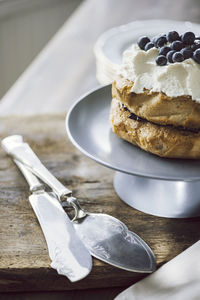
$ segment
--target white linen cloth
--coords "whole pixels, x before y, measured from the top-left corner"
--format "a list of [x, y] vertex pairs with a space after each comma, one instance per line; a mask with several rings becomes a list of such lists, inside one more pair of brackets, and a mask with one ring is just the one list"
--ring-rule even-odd
[[200, 300], [200, 240], [190, 247], [167, 263], [161, 267], [156, 271], [144, 279], [137, 283], [133, 285], [118, 295], [114, 300], [158, 300]]

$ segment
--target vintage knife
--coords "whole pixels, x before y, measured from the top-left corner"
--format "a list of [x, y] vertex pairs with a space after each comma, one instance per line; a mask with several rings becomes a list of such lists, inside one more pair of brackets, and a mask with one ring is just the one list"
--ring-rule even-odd
[[[80, 280], [87, 276], [91, 270], [92, 266], [92, 257], [78, 236], [69, 218], [63, 209], [61, 204], [56, 197], [54, 193], [45, 191], [44, 185], [38, 181], [38, 179], [24, 168], [23, 173], [30, 186], [31, 195], [29, 197], [29, 201], [37, 217], [45, 237], [49, 251], [49, 255], [52, 261], [51, 267], [57, 270], [58, 274], [65, 275], [72, 282]], [[2, 146], [7, 152], [7, 141], [6, 138], [2, 141]], [[20, 169], [21, 163], [15, 160]]]

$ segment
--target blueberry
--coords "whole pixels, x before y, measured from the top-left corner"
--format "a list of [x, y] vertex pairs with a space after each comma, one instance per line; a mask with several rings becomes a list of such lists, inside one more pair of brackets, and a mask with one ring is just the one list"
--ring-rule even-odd
[[185, 33], [181, 35], [181, 39], [184, 44], [187, 45], [192, 45], [194, 42], [195, 38], [195, 34], [192, 32], [185, 32]]
[[146, 44], [150, 42], [150, 40], [147, 36], [143, 36], [139, 38], [137, 44], [138, 42], [138, 46], [140, 47], [140, 49], [144, 50]]
[[166, 55], [171, 49], [171, 48], [167, 46], [164, 46], [160, 48], [159, 55], [163, 55], [166, 56]]
[[196, 62], [200, 64], [200, 49], [199, 49], [195, 50], [195, 52], [193, 54], [193, 58]]
[[170, 31], [169, 33], [168, 31], [167, 37], [167, 41], [171, 43], [174, 41], [179, 40], [180, 40], [180, 38], [179, 34], [175, 31]]
[[152, 38], [152, 42], [153, 42], [155, 46], [156, 43], [156, 39], [157, 41], [158, 36], [156, 36]]
[[163, 35], [158, 37], [155, 39], [155, 45], [158, 49], [159, 48], [165, 45], [167, 42], [166, 36]]
[[174, 41], [173, 43], [172, 41], [171, 48], [172, 50], [179, 51], [183, 48], [184, 48], [184, 44], [180, 41]]
[[162, 66], [163, 66], [167, 64], [167, 60], [165, 56], [164, 55], [160, 55], [156, 58], [156, 61], [157, 65]]
[[193, 56], [193, 52], [191, 48], [183, 48], [183, 50], [182, 48], [180, 52], [183, 54], [184, 59], [188, 59], [192, 57]]
[[180, 52], [175, 52], [172, 57], [173, 62], [180, 62], [184, 61], [184, 57], [182, 53]]
[[166, 57], [168, 61], [168, 62], [173, 63], [172, 57], [173, 55], [176, 51], [174, 50], [172, 50], [168, 52], [166, 56]]
[[145, 46], [144, 50], [147, 51], [152, 48], [154, 47], [154, 43], [150, 42], [148, 42]]
[[193, 51], [195, 51], [195, 50], [200, 48], [200, 43], [196, 43], [198, 44], [194, 44], [190, 46]]

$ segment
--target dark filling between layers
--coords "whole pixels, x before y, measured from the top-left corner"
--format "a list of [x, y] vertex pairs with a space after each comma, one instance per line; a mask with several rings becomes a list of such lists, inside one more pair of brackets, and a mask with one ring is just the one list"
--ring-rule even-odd
[[141, 122], [139, 121], [144, 122], [148, 122], [155, 125], [160, 126], [168, 127], [180, 130], [187, 131], [194, 133], [199, 133], [200, 129], [200, 128], [187, 128], [183, 126], [178, 126], [168, 125], [170, 124], [162, 125], [151, 121], [145, 120], [147, 119], [142, 118], [131, 112], [130, 111], [122, 102], [122, 107], [124, 110], [129, 112], [130, 113], [128, 117], [128, 118]]

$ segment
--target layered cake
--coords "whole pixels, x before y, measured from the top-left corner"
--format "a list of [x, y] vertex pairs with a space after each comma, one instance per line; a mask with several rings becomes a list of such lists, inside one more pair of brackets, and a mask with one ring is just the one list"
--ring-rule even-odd
[[123, 53], [123, 60], [115, 80], [112, 85], [112, 98], [110, 116], [113, 131], [120, 137], [133, 144], [138, 146], [144, 150], [163, 157], [200, 159], [200, 38], [195, 36], [191, 31], [180, 35], [175, 31], [155, 37], [151, 41], [148, 37], [144, 36], [139, 39], [137, 44], [134, 44]]

